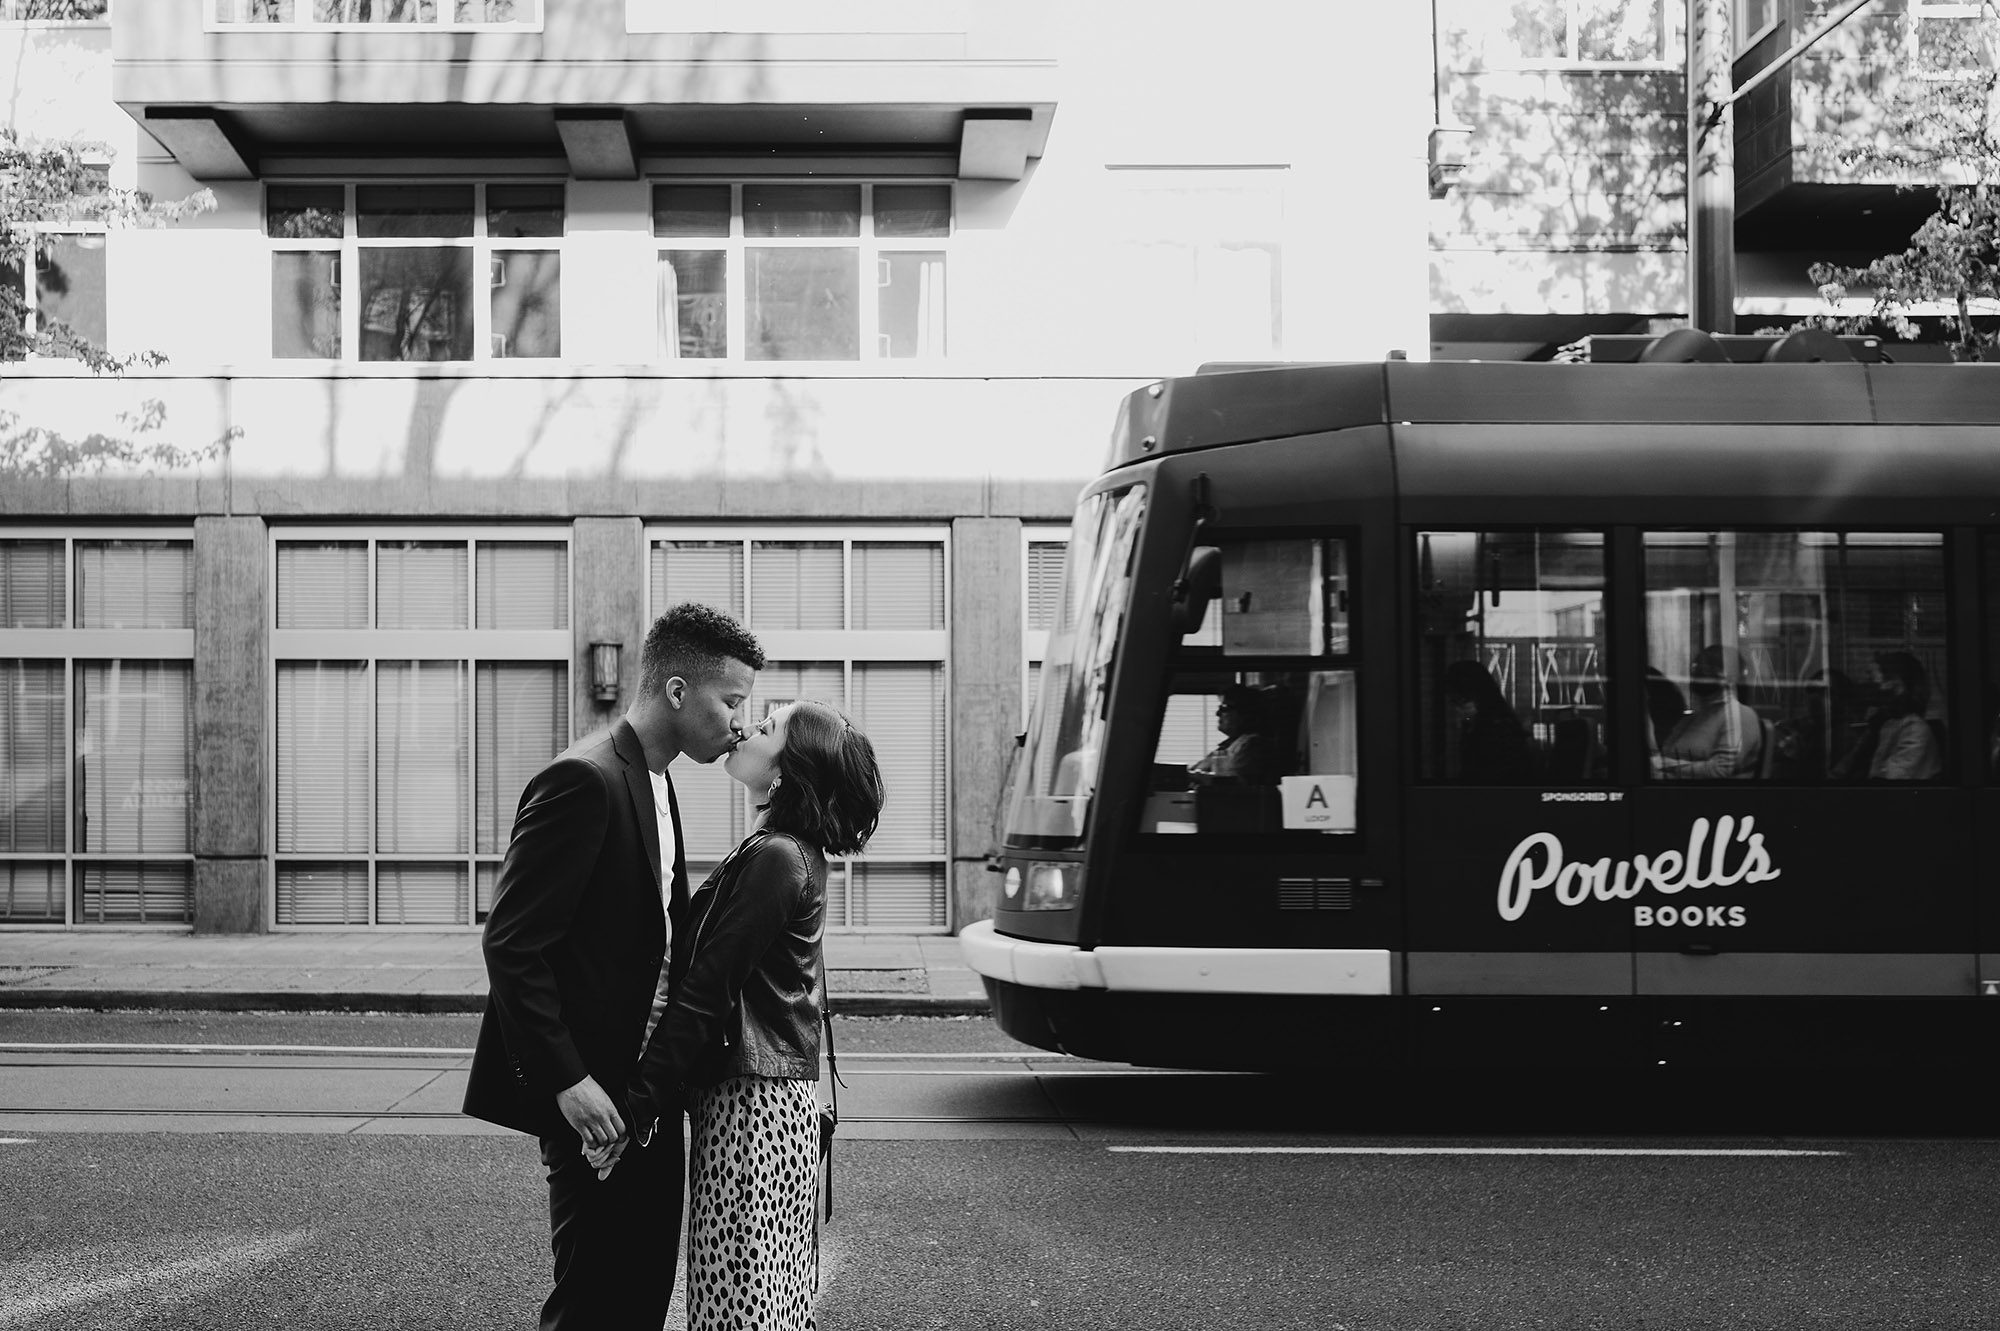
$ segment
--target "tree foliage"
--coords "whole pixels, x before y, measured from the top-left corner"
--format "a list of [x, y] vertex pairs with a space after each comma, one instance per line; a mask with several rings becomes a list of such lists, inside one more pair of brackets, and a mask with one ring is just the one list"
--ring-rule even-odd
[[[115, 355], [88, 340], [69, 325], [37, 309], [40, 293], [29, 289], [27, 276], [48, 265], [57, 235], [81, 222], [113, 229], [167, 225], [214, 208], [214, 196], [205, 189], [177, 202], [160, 203], [143, 191], [110, 188], [97, 161], [96, 145], [66, 140], [28, 143], [12, 127], [0, 127], [0, 361], [18, 361], [32, 355], [76, 360], [100, 374], [116, 374], [135, 365], [159, 366], [166, 358], [152, 351]], [[113, 468], [152, 471], [193, 467], [224, 452], [237, 432], [233, 430], [209, 444], [189, 450], [158, 439], [166, 415], [163, 403], [149, 399], [135, 412], [119, 415], [119, 432], [93, 432], [78, 438], [23, 418], [19, 412], [0, 409], [0, 475], [33, 478], [95, 473]], [[50, 2], [27, 5], [25, 16], [45, 19], [98, 18], [103, 5]]]
[[[61, 228], [79, 223], [101, 224], [109, 229], [168, 225], [216, 207], [213, 194], [205, 188], [178, 202], [159, 203], [147, 192], [110, 187], [92, 157], [95, 145], [69, 140], [26, 143], [12, 127], [0, 127], [0, 252], [18, 272], [46, 264]], [[135, 364], [162, 364], [161, 356], [146, 352], [115, 356], [89, 342], [67, 325], [44, 316], [34, 319], [34, 332], [28, 332], [32, 308], [24, 283], [0, 283], [0, 360], [20, 360], [28, 353], [77, 359], [99, 372], [116, 372]]]
[[1920, 307], [1942, 305], [1952, 310], [1953, 351], [1962, 360], [1990, 359], [2000, 352], [2000, 332], [1975, 323], [1975, 304], [2000, 302], [2000, 3], [1981, 0], [1977, 16], [1910, 32], [1909, 59], [1883, 107], [1884, 132], [1838, 153], [1844, 165], [1905, 180], [1935, 181], [1938, 209], [1915, 230], [1906, 249], [1860, 266], [1813, 264], [1808, 274], [1830, 304], [1839, 304], [1853, 287], [1867, 288], [1874, 298], [1869, 317], [1811, 320], [1844, 331], [1862, 331], [1875, 320], [1906, 340], [1920, 335], [1911, 313]]

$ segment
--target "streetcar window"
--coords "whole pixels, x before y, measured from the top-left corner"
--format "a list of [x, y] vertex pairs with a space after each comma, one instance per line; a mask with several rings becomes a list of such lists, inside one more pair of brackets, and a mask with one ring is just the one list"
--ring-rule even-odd
[[1140, 830], [1149, 833], [1218, 834], [1354, 831], [1357, 762], [1355, 676], [1351, 670], [1311, 671], [1287, 670], [1229, 671], [1185, 667], [1173, 669]]
[[1229, 656], [1307, 656], [1344, 655], [1349, 649], [1349, 578], [1346, 541], [1337, 539], [1268, 539], [1228, 541], [1194, 547], [1176, 592], [1173, 623], [1183, 646], [1219, 647]]
[[1798, 531], [1646, 532], [1645, 537], [1648, 771], [1659, 780], [1757, 780], [1804, 783], [1933, 780], [1943, 776], [1949, 731], [1944, 550], [1941, 534]]
[[1097, 781], [1113, 666], [1127, 606], [1138, 535], [1145, 508], [1145, 487], [1136, 487], [1090, 496], [1082, 503], [1073, 526], [1060, 607], [1040, 673], [1038, 695], [1023, 754], [1017, 764], [1006, 818], [1008, 838], [1032, 838], [1042, 845], [1079, 844]]
[[1601, 532], [1538, 531], [1430, 531], [1417, 534], [1419, 595], [1417, 672], [1421, 777], [1456, 784], [1601, 784], [1607, 780], [1604, 713], [1604, 538]]
[[1174, 598], [1173, 630], [1180, 640], [1167, 668], [1164, 706], [1140, 828], [1143, 833], [1191, 834], [1344, 833], [1355, 831], [1356, 721], [1354, 671], [1310, 668], [1306, 663], [1350, 652], [1350, 578], [1347, 541], [1339, 537], [1215, 539], [1192, 549]]

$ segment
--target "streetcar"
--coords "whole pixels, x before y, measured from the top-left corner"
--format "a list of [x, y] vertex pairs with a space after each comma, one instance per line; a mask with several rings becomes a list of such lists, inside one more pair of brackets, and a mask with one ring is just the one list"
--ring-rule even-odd
[[1968, 1066], [2000, 1045], [2000, 368], [1888, 362], [1876, 343], [1680, 336], [1567, 364], [1390, 362], [1239, 368], [1161, 381], [1122, 403], [1105, 465], [1075, 510], [1060, 614], [997, 820], [995, 914], [960, 934], [1002, 1029], [1026, 1044], [1093, 1058], [1181, 1068]]

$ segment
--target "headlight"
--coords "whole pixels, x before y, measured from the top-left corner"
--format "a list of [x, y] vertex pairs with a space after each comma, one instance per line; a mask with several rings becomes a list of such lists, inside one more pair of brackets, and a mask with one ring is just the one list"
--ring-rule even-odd
[[1080, 897], [1082, 882], [1082, 866], [1077, 864], [1053, 863], [1036, 863], [1029, 865], [1024, 906], [1028, 910], [1057, 910], [1074, 908]]
[[1006, 900], [1011, 903], [1018, 897], [1021, 889], [1021, 875], [1019, 867], [1010, 867], [1006, 870], [1003, 880], [1003, 893]]

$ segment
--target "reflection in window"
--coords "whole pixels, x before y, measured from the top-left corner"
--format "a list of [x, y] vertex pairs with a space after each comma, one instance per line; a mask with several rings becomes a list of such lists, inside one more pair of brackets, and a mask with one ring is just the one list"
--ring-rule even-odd
[[1343, 540], [1293, 539], [1225, 541], [1192, 549], [1182, 586], [1175, 591], [1174, 625], [1184, 647], [1218, 646], [1229, 656], [1264, 655], [1316, 656], [1345, 654], [1349, 649], [1347, 545]]
[[815, 183], [659, 184], [653, 190], [653, 235], [677, 242], [657, 252], [658, 330], [661, 358], [847, 361], [939, 357], [945, 354], [946, 255], [941, 243], [950, 236], [952, 189], [943, 184], [858, 185]]
[[1009, 838], [1035, 837], [1047, 844], [1077, 844], [1081, 839], [1096, 788], [1111, 675], [1128, 603], [1139, 530], [1147, 504], [1145, 487], [1135, 486], [1119, 492], [1089, 496], [1080, 507], [1073, 527], [1057, 629], [1051, 633], [1025, 748], [1016, 765], [1006, 824]]
[[1929, 780], [1943, 775], [1948, 732], [1943, 542], [1938, 534], [1783, 532], [1646, 533], [1647, 722], [1652, 773], [1660, 779], [1822, 781]]
[[1428, 779], [1463, 784], [1598, 784], [1607, 780], [1604, 719], [1604, 540], [1597, 532], [1425, 532], [1418, 535], [1420, 775]]

